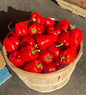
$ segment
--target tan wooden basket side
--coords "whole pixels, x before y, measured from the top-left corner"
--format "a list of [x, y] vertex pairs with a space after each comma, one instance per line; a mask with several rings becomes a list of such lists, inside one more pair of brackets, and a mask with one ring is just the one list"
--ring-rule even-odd
[[0, 70], [4, 68], [6, 64], [6, 63], [4, 59], [1, 51], [0, 52]]
[[[40, 85], [42, 84], [38, 85], [35, 85], [31, 83], [31, 85], [27, 79], [24, 79], [23, 81], [26, 85], [32, 89], [43, 93], [47, 92], [51, 92], [61, 88], [65, 86], [68, 82], [70, 78], [69, 78], [65, 79], [65, 80], [58, 83], [57, 81], [57, 84], [50, 85], [52, 84], [48, 85]], [[52, 78], [52, 80], [53, 80], [53, 79]], [[44, 81], [44, 83], [45, 83], [45, 82]]]
[[[19, 67], [14, 66], [7, 57], [6, 51], [3, 45], [3, 53], [7, 62], [7, 63], [11, 68], [19, 77], [27, 86], [31, 88], [40, 92], [50, 92], [55, 90], [58, 89], [62, 88], [65, 84], [66, 85], [70, 78], [72, 73], [76, 66], [76, 65], [80, 58], [82, 54], [83, 44], [83, 42], [81, 42], [80, 46], [80, 50], [77, 56], [73, 62], [64, 68], [60, 70], [50, 73], [44, 74], [38, 74], [27, 72], [18, 68]], [[60, 76], [60, 79], [57, 78]]]

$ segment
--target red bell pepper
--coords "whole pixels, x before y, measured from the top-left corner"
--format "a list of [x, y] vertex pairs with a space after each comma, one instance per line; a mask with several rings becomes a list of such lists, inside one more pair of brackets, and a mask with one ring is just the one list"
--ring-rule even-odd
[[18, 47], [20, 43], [20, 42], [16, 37], [12, 36], [10, 36], [9, 39], [13, 41]]
[[51, 64], [44, 64], [43, 67], [43, 71], [44, 73], [48, 73], [56, 71], [56, 67], [54, 63], [49, 63]]
[[57, 24], [55, 27], [55, 29], [60, 29], [64, 31], [70, 30], [70, 22], [69, 24], [68, 20], [62, 20], [58, 23]]
[[56, 67], [56, 68], [60, 67], [60, 66], [62, 62], [58, 59], [60, 58], [56, 59], [54, 63]]
[[11, 52], [9, 56], [10, 61], [16, 66], [20, 66], [24, 65], [24, 62], [21, 58], [20, 54], [18, 50], [14, 50], [16, 51]]
[[70, 39], [72, 40], [72, 44], [77, 47], [81, 42], [83, 38], [83, 35], [81, 30], [77, 28], [78, 29], [74, 29], [70, 31], [70, 36], [71, 34]]
[[62, 62], [61, 62], [59, 58], [55, 60], [54, 63], [56, 67], [56, 70], [59, 70], [66, 66], [66, 64], [65, 64]]
[[31, 17], [34, 17], [39, 16], [41, 15], [37, 12], [33, 12], [31, 15]]
[[46, 64], [52, 63], [53, 61], [53, 55], [47, 50], [43, 50], [45, 51], [41, 52], [41, 58], [40, 58], [42, 61], [43, 62]]
[[48, 47], [49, 52], [53, 55], [54, 58], [58, 58], [59, 56], [59, 55], [63, 49], [62, 47], [55, 47], [59, 45], [55, 44], [52, 44], [52, 45]]
[[54, 27], [57, 26], [57, 25], [59, 22], [60, 21], [56, 20], [54, 22]]
[[32, 37], [28, 35], [24, 36], [21, 40], [20, 45], [22, 46], [27, 44], [34, 45], [35, 41], [34, 41], [33, 37]]
[[30, 19], [29, 20], [30, 24], [32, 24], [36, 22], [40, 24], [44, 24], [44, 17], [40, 16], [40, 14], [36, 12], [34, 12], [33, 14], [32, 12]]
[[16, 37], [20, 42], [22, 38], [23, 37], [19, 37], [15, 32], [10, 32], [8, 35], [8, 37], [12, 36]]
[[58, 29], [54, 30], [56, 29], [52, 26], [47, 29], [48, 34], [53, 34], [57, 36], [62, 32], [60, 31], [62, 30]]
[[30, 27], [29, 25], [28, 31], [30, 35], [37, 34], [42, 34], [44, 31], [44, 26], [41, 24], [37, 23], [33, 23]]
[[20, 54], [22, 59], [26, 62], [36, 59], [38, 56], [38, 52], [39, 52], [41, 51], [37, 49], [37, 50], [31, 45], [27, 45], [23, 46], [20, 50]]
[[70, 40], [70, 32], [64, 32], [60, 34], [58, 40], [58, 41], [60, 44], [56, 46], [58, 47], [63, 45], [67, 46], [71, 45], [72, 40]]
[[11, 52], [17, 49], [18, 49], [20, 42], [16, 37], [10, 36], [8, 39], [8, 37], [3, 40], [3, 43], [5, 48], [7, 52]]
[[15, 31], [16, 35], [20, 37], [28, 34], [28, 24], [25, 22], [20, 22], [16, 24], [15, 25]]
[[42, 72], [43, 68], [43, 63], [38, 59], [36, 59], [26, 64], [23, 69], [24, 70], [29, 72], [38, 73]]
[[36, 37], [36, 42], [37, 40], [38, 45], [41, 50], [46, 48], [51, 45], [55, 42], [57, 41], [57, 36], [56, 35], [52, 35], [49, 34], [45, 35], [40, 35]]
[[53, 20], [49, 18], [45, 18], [45, 26], [47, 27], [54, 26], [54, 21]]
[[62, 52], [60, 54], [60, 58], [61, 62], [63, 62], [65, 64], [69, 64], [75, 59], [76, 55], [76, 48], [72, 46]]
[[51, 26], [47, 28], [47, 32], [52, 31], [56, 30], [55, 29], [54, 26]]
[[19, 38], [20, 37], [16, 35], [15, 32], [10, 32], [8, 36], [8, 37], [13, 36], [17, 38], [18, 40]]

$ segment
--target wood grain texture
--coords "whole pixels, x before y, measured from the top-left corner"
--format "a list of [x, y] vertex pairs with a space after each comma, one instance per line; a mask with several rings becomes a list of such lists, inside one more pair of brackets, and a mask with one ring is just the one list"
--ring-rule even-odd
[[[71, 76], [71, 75], [73, 72], [76, 66], [76, 65], [78, 62], [82, 54], [83, 48], [83, 42], [81, 42], [80, 46], [80, 50], [77, 56], [73, 62], [67, 66], [62, 69], [51, 73], [43, 74], [37, 73], [37, 74], [35, 73], [27, 72], [21, 69], [20, 69], [12, 64], [8, 58], [6, 52], [5, 48], [4, 47], [3, 45], [3, 53], [8, 65], [11, 67], [11, 68], [19, 77], [27, 86], [34, 90], [41, 92], [50, 92], [55, 90], [58, 89], [62, 88], [63, 86], [67, 84]], [[58, 77], [60, 76], [60, 78], [58, 81]]]
[[0, 70], [5, 67], [6, 64], [2, 54], [0, 50]]
[[82, 8], [70, 3], [63, 0], [56, 0], [58, 3], [62, 8], [70, 10], [71, 12], [77, 15], [79, 15], [86, 18], [86, 10]]

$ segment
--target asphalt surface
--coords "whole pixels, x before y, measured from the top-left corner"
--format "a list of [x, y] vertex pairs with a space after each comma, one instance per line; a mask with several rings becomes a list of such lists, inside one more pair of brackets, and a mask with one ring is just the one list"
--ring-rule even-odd
[[86, 41], [86, 19], [80, 16], [75, 15], [71, 12], [67, 10], [63, 9], [56, 3], [52, 0], [0, 0], [0, 40], [2, 43], [4, 38], [5, 38], [9, 31], [8, 28], [8, 24], [13, 20], [17, 19], [21, 21], [25, 21], [25, 20], [29, 19], [31, 13], [34, 12], [39, 12], [42, 16], [47, 17], [51, 17], [59, 19], [57, 20], [62, 20], [67, 19], [72, 25], [76, 25], [76, 27], [82, 30], [83, 34], [83, 54], [78, 63], [75, 70], [74, 71], [68, 83], [62, 88], [58, 90], [48, 93], [41, 93], [33, 90], [27, 87], [18, 77], [12, 70], [8, 67], [12, 75], [12, 77], [2, 85], [0, 87], [0, 95], [86, 95]]

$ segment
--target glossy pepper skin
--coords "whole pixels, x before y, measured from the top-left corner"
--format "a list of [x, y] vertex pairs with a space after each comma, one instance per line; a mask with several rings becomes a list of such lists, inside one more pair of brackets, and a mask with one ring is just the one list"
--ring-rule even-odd
[[65, 19], [65, 20], [58, 21], [60, 22], [56, 24], [58, 25], [55, 26], [55, 29], [59, 29], [58, 28], [64, 31], [69, 30], [70, 30], [70, 22], [69, 24], [68, 20]]
[[54, 62], [55, 66], [56, 66], [56, 70], [59, 70], [66, 66], [67, 65], [63, 63], [63, 61], [62, 63], [58, 57]]
[[3, 40], [4, 48], [5, 46], [6, 51], [10, 53], [11, 52], [17, 49], [18, 49], [20, 42], [16, 37], [10, 36], [8, 39], [8, 37]]
[[20, 23], [16, 23], [15, 26], [15, 31], [16, 35], [20, 37], [28, 34], [28, 24], [25, 22], [18, 22]]
[[40, 35], [36, 37], [36, 40], [38, 45], [41, 50], [44, 49], [45, 49], [49, 46], [53, 44], [53, 43], [57, 41], [57, 36], [55, 35], [48, 34], [46, 35]]
[[53, 20], [49, 18], [45, 18], [45, 26], [47, 27], [54, 26], [54, 21]]
[[60, 34], [58, 40], [59, 44], [60, 43], [57, 47], [62, 46], [62, 45], [69, 46], [70, 45], [72, 40], [70, 40], [70, 32], [64, 32]]
[[12, 36], [10, 36], [9, 39], [13, 41], [17, 46], [21, 43], [20, 42], [16, 37]]
[[48, 51], [52, 54], [54, 58], [58, 58], [59, 56], [59, 55], [63, 49], [62, 47], [55, 47], [59, 45], [55, 44], [52, 44], [52, 45], [48, 47]]
[[43, 63], [38, 59], [36, 59], [26, 64], [23, 69], [24, 70], [29, 72], [38, 73], [42, 72], [43, 68]]
[[31, 36], [35, 34], [42, 34], [44, 31], [44, 26], [41, 24], [37, 23], [33, 23], [30, 27], [29, 25], [28, 31]]
[[10, 32], [8, 36], [8, 37], [13, 36], [17, 38], [18, 40], [19, 38], [20, 37], [16, 35], [15, 32]]
[[56, 29], [52, 26], [48, 28], [47, 31], [48, 34], [53, 34], [57, 36], [61, 33], [61, 30], [60, 29]]
[[22, 38], [23, 37], [19, 37], [15, 32], [10, 32], [8, 36], [8, 37], [12, 36], [16, 37], [20, 42]]
[[34, 38], [28, 35], [25, 35], [21, 40], [20, 45], [22, 46], [27, 44], [34, 45], [35, 43], [34, 39], [32, 39]]
[[60, 58], [61, 62], [62, 62], [67, 65], [68, 64], [69, 64], [75, 59], [76, 55], [76, 48], [71, 46], [72, 47], [70, 47], [62, 52], [61, 51]]
[[27, 45], [23, 46], [20, 50], [20, 54], [23, 61], [24, 60], [26, 62], [36, 59], [38, 56], [38, 52], [40, 52], [40, 50], [36, 50], [33, 46], [34, 45]]
[[34, 17], [39, 16], [41, 15], [37, 12], [33, 12], [31, 15], [31, 17]]
[[16, 66], [20, 66], [24, 65], [24, 62], [21, 58], [20, 54], [18, 50], [14, 50], [16, 51], [11, 52], [9, 56], [10, 61]]
[[44, 17], [40, 16], [40, 14], [36, 12], [34, 12], [33, 14], [32, 12], [30, 19], [29, 20], [30, 24], [32, 24], [36, 22], [40, 24], [44, 24]]
[[44, 64], [43, 67], [43, 71], [44, 73], [48, 73], [56, 71], [56, 65], [55, 67], [54, 63], [49, 63], [51, 64]]
[[52, 63], [53, 61], [53, 55], [47, 50], [43, 50], [45, 51], [41, 52], [41, 58], [42, 62], [44, 62], [46, 64]]
[[70, 31], [70, 35], [71, 35], [70, 39], [72, 40], [72, 44], [77, 47], [81, 42], [83, 38], [83, 35], [81, 30], [77, 28], [78, 29], [74, 29]]

